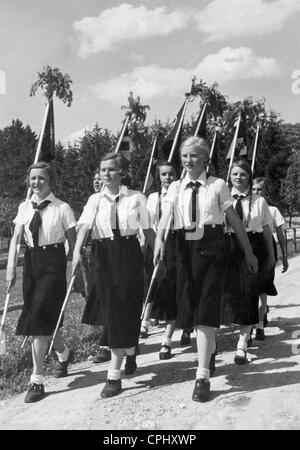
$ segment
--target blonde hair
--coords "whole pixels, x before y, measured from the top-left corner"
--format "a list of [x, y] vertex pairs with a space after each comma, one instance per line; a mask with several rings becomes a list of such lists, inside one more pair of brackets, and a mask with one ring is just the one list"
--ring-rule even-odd
[[121, 176], [123, 177], [126, 176], [128, 170], [129, 164], [126, 158], [125, 159], [121, 153], [105, 153], [107, 154], [103, 155], [100, 161], [100, 168], [101, 166], [101, 162], [104, 161], [113, 160], [118, 168], [121, 172]]
[[27, 170], [26, 183], [28, 188], [29, 186], [30, 173], [32, 169], [41, 169], [45, 170], [49, 177], [49, 184], [52, 189], [55, 185], [57, 180], [55, 167], [49, 163], [47, 162], [39, 161], [41, 162], [35, 163], [30, 165]]
[[180, 154], [184, 147], [194, 147], [200, 150], [200, 151], [205, 157], [205, 165], [207, 165], [209, 161], [210, 149], [205, 139], [195, 136], [190, 136], [183, 141], [180, 147]]

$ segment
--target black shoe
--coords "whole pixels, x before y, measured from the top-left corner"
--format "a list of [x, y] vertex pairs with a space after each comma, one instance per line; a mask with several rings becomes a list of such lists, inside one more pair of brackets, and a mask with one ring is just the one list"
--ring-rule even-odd
[[257, 328], [256, 330], [256, 334], [255, 339], [258, 340], [262, 341], [265, 340], [265, 334], [263, 329]]
[[92, 358], [92, 362], [98, 364], [96, 363], [101, 363], [106, 362], [111, 360], [111, 351], [102, 347], [101, 347], [98, 353]]
[[68, 376], [68, 366], [73, 356], [72, 350], [71, 352], [70, 350], [68, 360], [64, 362], [61, 362], [57, 361], [56, 364], [53, 375], [55, 378], [59, 378]]
[[251, 347], [253, 343], [253, 339], [250, 337], [247, 342], [247, 347]]
[[[163, 344], [159, 353], [159, 359], [162, 360], [167, 360], [172, 358], [171, 351], [171, 347], [165, 344], [164, 345]], [[162, 349], [166, 349], [168, 351], [162, 351]]]
[[196, 379], [195, 385], [192, 397], [192, 400], [200, 402], [205, 402], [209, 400], [210, 394], [210, 384], [209, 380], [203, 379]]
[[191, 343], [190, 332], [189, 330], [184, 329], [182, 333], [181, 339], [180, 341], [180, 345], [185, 346], [190, 344]]
[[101, 395], [101, 398], [107, 398], [115, 396], [122, 392], [121, 381], [121, 379], [117, 380], [113, 380], [107, 379], [107, 380], [103, 389], [100, 395]]
[[237, 349], [238, 350], [242, 350], [244, 352], [244, 356], [241, 356], [236, 354], [234, 358], [234, 360], [235, 364], [239, 365], [243, 365], [247, 363], [248, 363], [247, 354], [246, 350], [245, 350], [241, 348]]
[[126, 356], [125, 370], [124, 371], [125, 375], [131, 375], [135, 372], [137, 368], [136, 357], [140, 352], [139, 348], [137, 345], [135, 348], [135, 354], [131, 356], [129, 355]]
[[36, 402], [40, 400], [45, 397], [45, 393], [43, 384], [40, 384], [32, 383], [25, 397], [24, 402], [27, 403], [31, 403]]

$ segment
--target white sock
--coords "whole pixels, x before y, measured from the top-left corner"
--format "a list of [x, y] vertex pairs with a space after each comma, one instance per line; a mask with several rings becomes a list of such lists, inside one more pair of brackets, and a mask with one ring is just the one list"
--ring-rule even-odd
[[171, 347], [172, 341], [172, 339], [170, 338], [166, 338], [164, 337], [162, 341], [162, 346], [165, 345], [169, 345], [167, 346]]
[[119, 380], [121, 377], [121, 370], [114, 369], [110, 369], [108, 370], [107, 379], [112, 380]]
[[135, 353], [135, 346], [134, 346], [130, 348], [125, 348], [125, 354], [128, 356], [133, 356]]
[[39, 385], [43, 384], [43, 377], [44, 379], [43, 375], [34, 375], [32, 374], [30, 378], [30, 383], [32, 384], [34, 383]]
[[58, 357], [59, 362], [62, 362], [60, 363], [67, 361], [69, 357], [70, 351], [66, 345], [62, 353], [59, 353], [57, 350], [56, 353]]
[[210, 370], [208, 369], [198, 367], [197, 370], [196, 375], [196, 379], [202, 379], [200, 378], [204, 379], [202, 378], [209, 380], [210, 376]]
[[102, 348], [109, 351], [109, 349], [110, 351], [109, 346], [100, 346], [100, 350]]
[[262, 329], [263, 331], [264, 328], [263, 321], [259, 321], [259, 322], [256, 327], [258, 329]]
[[148, 329], [150, 325], [150, 321], [145, 321], [143, 320], [141, 324], [141, 326], [147, 328]]
[[247, 343], [248, 337], [245, 333], [245, 335], [240, 335], [239, 340], [237, 345], [237, 349], [242, 349], [246, 351], [247, 349]]

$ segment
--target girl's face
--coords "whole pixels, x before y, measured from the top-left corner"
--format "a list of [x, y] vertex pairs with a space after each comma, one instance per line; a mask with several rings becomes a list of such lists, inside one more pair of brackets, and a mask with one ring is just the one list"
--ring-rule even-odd
[[245, 170], [240, 167], [236, 166], [234, 166], [231, 171], [231, 172], [230, 176], [232, 185], [241, 192], [243, 192], [248, 188], [249, 184], [249, 175]]
[[194, 178], [198, 178], [201, 174], [205, 168], [206, 156], [198, 147], [192, 146], [184, 146], [181, 150], [181, 160], [183, 166], [190, 175]]
[[254, 184], [252, 188], [252, 192], [258, 195], [263, 196], [263, 183]]
[[100, 165], [100, 174], [101, 182], [108, 187], [112, 188], [113, 187], [118, 187], [121, 183], [121, 169], [119, 168], [114, 160], [108, 160], [106, 161], [102, 161]]
[[29, 185], [34, 194], [40, 198], [41, 199], [45, 198], [49, 194], [51, 190], [50, 183], [50, 178], [46, 170], [45, 169], [37, 168], [33, 168], [35, 169], [31, 169], [29, 176]]
[[101, 180], [99, 172], [98, 174], [97, 172], [94, 176], [93, 180], [93, 184], [94, 190], [96, 193], [100, 191], [101, 187]]
[[168, 188], [172, 181], [174, 181], [176, 177], [176, 174], [174, 168], [170, 166], [160, 166], [159, 171], [159, 175], [161, 186], [164, 187]]

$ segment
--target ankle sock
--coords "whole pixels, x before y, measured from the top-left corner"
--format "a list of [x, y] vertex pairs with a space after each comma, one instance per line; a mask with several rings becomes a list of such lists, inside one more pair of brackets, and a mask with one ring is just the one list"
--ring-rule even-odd
[[56, 352], [59, 362], [62, 363], [67, 361], [69, 357], [70, 353], [70, 351], [66, 345], [62, 353], [59, 353], [57, 350]]
[[108, 370], [107, 379], [112, 380], [119, 380], [121, 377], [121, 370], [114, 369], [110, 369]]
[[171, 347], [172, 339], [170, 338], [163, 338], [162, 342], [162, 346], [165, 345], [169, 345], [167, 346]]
[[204, 379], [203, 378], [207, 380], [209, 380], [210, 376], [210, 372], [209, 369], [201, 368], [198, 367], [197, 370], [196, 375], [196, 379], [202, 379], [200, 378]]
[[141, 324], [141, 326], [146, 328], [147, 329], [148, 329], [150, 325], [150, 321], [145, 321], [143, 320]]
[[40, 385], [44, 384], [43, 383], [43, 377], [44, 379], [43, 375], [31, 375], [30, 379], [30, 383], [32, 384], [34, 383]]

